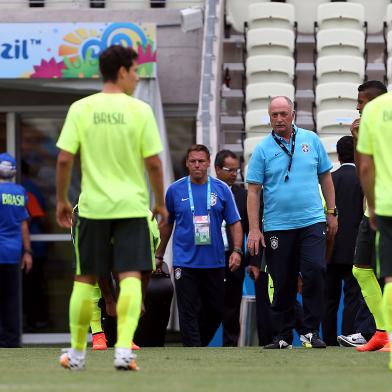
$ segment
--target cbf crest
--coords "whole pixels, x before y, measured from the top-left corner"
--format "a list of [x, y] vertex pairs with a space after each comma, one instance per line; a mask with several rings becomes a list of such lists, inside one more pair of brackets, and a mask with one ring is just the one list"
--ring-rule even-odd
[[175, 279], [178, 280], [181, 278], [182, 273], [181, 268], [176, 268], [174, 272]]
[[270, 237], [270, 245], [273, 250], [276, 250], [277, 249], [279, 245], [278, 241], [278, 237], [274, 236]]
[[302, 150], [304, 153], [308, 153], [310, 150], [310, 148], [308, 144], [302, 144]]
[[217, 201], [217, 194], [215, 193], [211, 193], [211, 197], [210, 201], [211, 205], [212, 206], [216, 205]]

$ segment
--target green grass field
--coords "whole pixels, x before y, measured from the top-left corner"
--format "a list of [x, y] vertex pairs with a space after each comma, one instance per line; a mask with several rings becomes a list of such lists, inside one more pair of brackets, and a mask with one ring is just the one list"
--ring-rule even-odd
[[326, 391], [341, 392], [358, 392], [362, 391], [373, 392], [392, 391], [392, 372], [387, 371], [388, 353], [357, 353], [354, 349], [329, 348], [325, 350], [305, 349], [300, 348], [291, 350], [264, 350], [260, 348], [193, 348], [172, 347], [168, 348], [145, 348], [141, 350], [138, 359], [138, 364], [142, 368], [140, 372], [116, 372], [112, 365], [113, 351], [88, 353], [86, 370], [81, 372], [71, 372], [61, 368], [58, 364], [59, 348], [42, 348], [0, 349], [0, 391], [35, 391], [39, 392], [76, 391], [86, 392], [95, 391], [113, 392], [122, 391], [158, 391], [185, 392], [202, 391], [245, 392], [249, 391], [284, 392], [301, 391], [322, 392]]

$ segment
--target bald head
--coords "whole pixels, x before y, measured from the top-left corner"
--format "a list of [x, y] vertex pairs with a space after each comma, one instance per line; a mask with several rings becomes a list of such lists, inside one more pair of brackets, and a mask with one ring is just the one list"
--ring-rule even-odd
[[287, 97], [283, 96], [278, 96], [271, 99], [269, 105], [268, 109], [270, 118], [271, 126], [275, 133], [282, 137], [286, 138], [290, 138], [292, 130], [292, 125], [294, 118], [295, 114], [293, 102]]

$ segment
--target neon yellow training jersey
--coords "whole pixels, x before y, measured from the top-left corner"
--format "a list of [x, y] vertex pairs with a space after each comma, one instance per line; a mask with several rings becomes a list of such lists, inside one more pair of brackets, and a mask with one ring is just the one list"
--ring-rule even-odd
[[361, 119], [359, 137], [357, 149], [360, 153], [373, 156], [376, 171], [375, 182], [375, 200], [376, 214], [383, 216], [392, 216], [392, 120], [392, 93], [386, 93], [374, 99], [365, 106]]
[[73, 103], [68, 112], [66, 120], [57, 143], [57, 147], [73, 154], [80, 150], [82, 174], [81, 194], [79, 200], [79, 215], [86, 218], [95, 219], [107, 219], [145, 217], [149, 216], [149, 197], [145, 175], [144, 158], [159, 154], [162, 150], [162, 145], [159, 133], [153, 113], [149, 105], [137, 99], [121, 93], [105, 93], [101, 92], [82, 99]]

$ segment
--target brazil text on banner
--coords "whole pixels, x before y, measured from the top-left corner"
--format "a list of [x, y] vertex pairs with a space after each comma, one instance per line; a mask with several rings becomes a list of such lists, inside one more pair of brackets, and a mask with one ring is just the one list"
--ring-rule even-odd
[[139, 76], [145, 78], [156, 78], [156, 25], [148, 23], [138, 24], [125, 22], [119, 23], [0, 23], [0, 78], [95, 78], [99, 78], [98, 56], [106, 48], [112, 45], [120, 45], [133, 48], [138, 52]]

